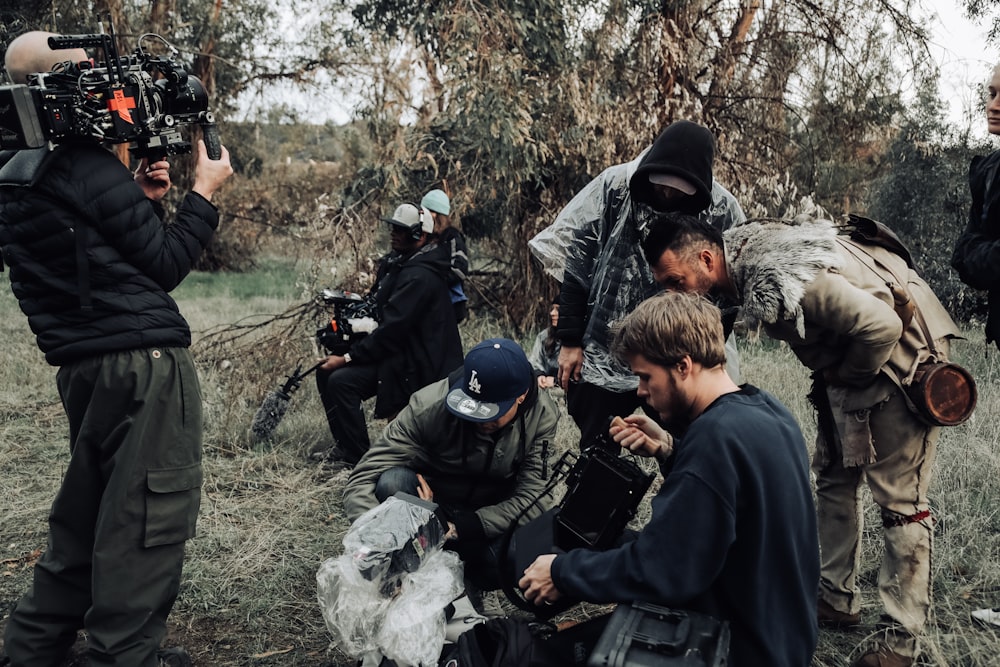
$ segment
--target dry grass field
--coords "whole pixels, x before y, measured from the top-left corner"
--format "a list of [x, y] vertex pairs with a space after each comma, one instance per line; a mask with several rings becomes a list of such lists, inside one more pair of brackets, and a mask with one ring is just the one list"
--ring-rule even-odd
[[[327, 469], [309, 456], [331, 443], [311, 377], [296, 395], [271, 447], [254, 447], [247, 441], [247, 427], [263, 396], [278, 385], [297, 363], [312, 358], [309, 325], [271, 335], [254, 346], [234, 345], [230, 350], [206, 344], [206, 332], [238, 321], [247, 326], [309, 298], [290, 267], [277, 263], [250, 275], [192, 275], [174, 294], [196, 333], [194, 351], [200, 363], [206, 414], [203, 497], [198, 536], [190, 542], [181, 593], [170, 620], [169, 643], [186, 645], [198, 666], [341, 666], [352, 662], [330, 643], [316, 600], [315, 573], [322, 560], [339, 554], [345, 528], [340, 499], [346, 472]], [[972, 369], [980, 382], [980, 404], [973, 421], [943, 433], [932, 496], [938, 520], [934, 568], [935, 606], [920, 665], [984, 666], [1000, 664], [1000, 628], [982, 628], [969, 621], [970, 610], [1000, 604], [1000, 433], [997, 352], [985, 355], [981, 331], [975, 327], [955, 355]], [[67, 462], [67, 428], [54, 386], [54, 370], [45, 364], [6, 284], [0, 286], [0, 333], [5, 343], [0, 369], [0, 626], [30, 582], [31, 564], [45, 546], [46, 514]], [[741, 341], [744, 379], [777, 394], [798, 417], [809, 442], [814, 434], [812, 411], [805, 398], [808, 376], [787, 350], [766, 339], [759, 342]], [[864, 647], [879, 609], [874, 589], [879, 550], [879, 531], [873, 528], [865, 535], [865, 629], [843, 633], [822, 631], [814, 667], [842, 667]], [[467, 347], [484, 337], [505, 333], [487, 321], [474, 318], [462, 325]], [[559, 448], [573, 447], [578, 434], [567, 415], [560, 426]], [[570, 615], [592, 613], [590, 609], [576, 609]], [[373, 434], [385, 424], [372, 422]], [[868, 525], [878, 526], [871, 510]]]

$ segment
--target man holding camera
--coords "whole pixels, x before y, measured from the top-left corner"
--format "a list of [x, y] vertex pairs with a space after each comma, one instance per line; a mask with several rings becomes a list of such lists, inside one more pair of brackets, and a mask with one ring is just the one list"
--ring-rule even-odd
[[372, 288], [378, 326], [370, 333], [354, 343], [346, 354], [329, 356], [317, 372], [317, 384], [336, 446], [328, 456], [332, 460], [354, 466], [371, 445], [362, 408], [363, 400], [376, 396], [375, 417], [391, 418], [404, 407], [414, 391], [444, 377], [462, 363], [462, 347], [449, 294], [448, 281], [451, 275], [450, 256], [439, 252], [430, 239], [434, 223], [428, 211], [408, 202], [400, 206], [385, 221], [389, 225], [392, 251], [381, 259], [375, 284]]
[[660, 460], [666, 476], [652, 503], [652, 518], [633, 540], [606, 551], [575, 549], [561, 555], [541, 555], [528, 567], [519, 583], [527, 598], [538, 604], [551, 603], [563, 596], [599, 603], [642, 601], [707, 614], [729, 623], [731, 634], [729, 666], [802, 667], [810, 663], [819, 632], [814, 614], [819, 563], [816, 529], [805, 442], [795, 419], [775, 397], [750, 385], [736, 386], [725, 369], [725, 340], [719, 309], [701, 296], [667, 292], [644, 301], [615, 327], [611, 352], [628, 364], [639, 380], [638, 394], [677, 437], [676, 441], [652, 419], [638, 413], [611, 427], [611, 436], [622, 447]]
[[549, 498], [533, 504], [546, 485], [548, 446], [555, 442], [559, 411], [547, 393], [538, 389], [533, 370], [522, 349], [513, 341], [501, 338], [485, 340], [471, 349], [459, 371], [414, 393], [409, 402], [353, 470], [344, 491], [345, 512], [352, 521], [399, 490], [439, 503], [449, 522], [448, 547], [460, 553], [466, 566], [466, 579], [481, 591], [498, 589], [499, 552], [504, 532], [523, 514], [530, 519], [548, 508]]
[[668, 216], [653, 223], [643, 249], [660, 284], [669, 289], [700, 293], [722, 293], [741, 301], [744, 320], [750, 331], [762, 327], [774, 339], [786, 341], [800, 361], [814, 373], [811, 400], [818, 411], [818, 432], [813, 463], [822, 561], [817, 612], [820, 623], [841, 627], [860, 625], [861, 594], [858, 585], [862, 529], [859, 486], [865, 479], [880, 510], [885, 548], [877, 584], [883, 607], [877, 644], [853, 663], [854, 667], [908, 667], [915, 662], [920, 636], [931, 606], [931, 552], [934, 521], [927, 496], [940, 428], [924, 422], [902, 388], [921, 363], [934, 356], [944, 361], [951, 340], [960, 332], [928, 286], [899, 253], [877, 244], [838, 234], [834, 224], [810, 212], [790, 221], [754, 221], [721, 233], [691, 216]]
[[[98, 141], [84, 136], [53, 147], [0, 153], [0, 241], [14, 292], [49, 363], [60, 368], [55, 376], [70, 428], [70, 462], [49, 516], [48, 547], [35, 565], [32, 589], [19, 602], [7, 622], [4, 649], [12, 667], [52, 666], [64, 662], [80, 628], [87, 631], [89, 665], [155, 667], [161, 658], [191, 664], [183, 650], [157, 651], [179, 589], [185, 541], [194, 535], [200, 501], [202, 417], [198, 378], [189, 350], [191, 331], [168, 292], [180, 283], [211, 239], [219, 220], [211, 196], [233, 172], [224, 147], [219, 160], [210, 160], [199, 141], [193, 189], [182, 202], [171, 225], [163, 225], [160, 201], [171, 186], [168, 161], [142, 159], [134, 176]], [[4, 62], [15, 83], [64, 61], [88, 59], [82, 50], [49, 50], [47, 33], [32, 32], [16, 38], [8, 48]]]

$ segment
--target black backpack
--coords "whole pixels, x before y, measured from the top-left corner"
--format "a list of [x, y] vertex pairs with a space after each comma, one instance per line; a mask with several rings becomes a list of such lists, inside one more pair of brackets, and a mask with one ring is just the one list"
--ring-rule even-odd
[[456, 643], [445, 647], [437, 667], [572, 667], [585, 664], [586, 655], [591, 647], [574, 647], [571, 642], [553, 640], [564, 633], [554, 633], [554, 626], [515, 618], [493, 618], [472, 628], [461, 635]]

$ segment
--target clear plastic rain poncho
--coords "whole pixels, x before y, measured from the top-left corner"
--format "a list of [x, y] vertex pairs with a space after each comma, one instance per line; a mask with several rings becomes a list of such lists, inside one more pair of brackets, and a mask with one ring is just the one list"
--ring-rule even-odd
[[377, 664], [383, 656], [403, 665], [436, 665], [445, 640], [445, 607], [463, 591], [463, 566], [457, 555], [443, 549], [444, 529], [431, 509], [396, 497], [391, 497], [357, 519], [343, 539], [344, 553], [323, 563], [317, 574], [318, 598], [327, 628], [341, 649], [353, 657]]
[[[631, 312], [641, 302], [659, 291], [642, 251], [640, 244], [656, 212], [648, 206], [631, 202], [628, 183], [642, 158], [642, 154], [633, 161], [608, 168], [581, 190], [558, 215], [553, 223], [530, 240], [529, 247], [546, 272], [562, 283], [567, 275], [589, 289], [589, 312], [583, 339], [584, 354], [583, 381], [617, 392], [631, 391], [637, 388], [638, 380], [627, 367], [613, 358], [609, 351], [611, 324]], [[722, 229], [744, 222], [745, 217], [734, 197], [716, 182], [712, 183], [712, 204], [699, 217]]]

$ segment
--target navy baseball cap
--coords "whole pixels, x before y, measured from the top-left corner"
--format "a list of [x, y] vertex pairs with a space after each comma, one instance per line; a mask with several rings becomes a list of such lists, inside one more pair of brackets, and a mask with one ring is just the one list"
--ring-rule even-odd
[[474, 347], [465, 357], [463, 378], [452, 384], [446, 400], [449, 411], [461, 419], [474, 422], [487, 422], [495, 420], [507, 413], [519, 397], [529, 390], [534, 379], [534, 373], [522, 348], [512, 340], [501, 338], [486, 339]]

